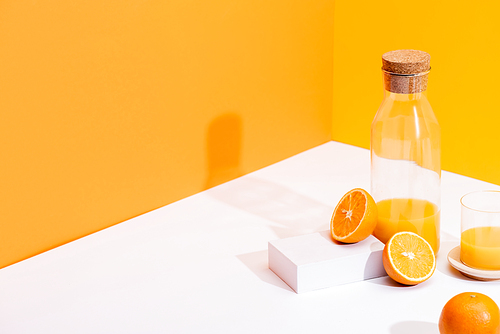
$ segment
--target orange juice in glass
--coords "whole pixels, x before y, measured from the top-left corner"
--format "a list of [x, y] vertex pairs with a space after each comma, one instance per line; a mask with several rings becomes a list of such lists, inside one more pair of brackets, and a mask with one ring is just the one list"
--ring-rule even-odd
[[485, 270], [500, 270], [500, 191], [478, 191], [467, 194], [461, 198], [461, 230], [460, 259], [466, 265], [473, 268]]

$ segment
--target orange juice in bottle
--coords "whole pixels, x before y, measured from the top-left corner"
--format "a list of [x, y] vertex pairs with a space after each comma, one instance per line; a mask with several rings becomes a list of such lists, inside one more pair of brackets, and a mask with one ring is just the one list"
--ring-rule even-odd
[[379, 219], [373, 235], [385, 243], [395, 233], [401, 231], [412, 231], [427, 239], [436, 254], [439, 249], [440, 231], [440, 178], [441, 174], [440, 157], [440, 127], [427, 99], [427, 81], [430, 68], [430, 55], [424, 52], [415, 50], [399, 50], [386, 53], [382, 56], [385, 93], [384, 98], [371, 125], [371, 193], [377, 203]]

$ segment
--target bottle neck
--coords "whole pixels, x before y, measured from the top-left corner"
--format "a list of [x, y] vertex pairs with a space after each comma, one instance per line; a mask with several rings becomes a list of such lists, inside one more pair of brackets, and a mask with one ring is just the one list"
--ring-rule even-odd
[[383, 71], [384, 81], [384, 86], [385, 90], [394, 93], [402, 95], [415, 95], [418, 93], [426, 92], [427, 88], [428, 77], [429, 71], [421, 73], [404, 75], [387, 72]]
[[417, 92], [419, 93], [407, 94], [400, 94], [396, 93], [386, 90], [384, 90], [384, 98], [396, 101], [402, 101], [400, 102], [407, 101], [414, 101], [427, 99], [427, 91]]

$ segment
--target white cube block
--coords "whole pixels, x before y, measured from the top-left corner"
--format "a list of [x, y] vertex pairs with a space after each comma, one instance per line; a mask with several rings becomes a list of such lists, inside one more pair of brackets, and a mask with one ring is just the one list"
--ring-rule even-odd
[[360, 242], [353, 244], [343, 244], [336, 242], [331, 238], [330, 230], [316, 233], [282, 239], [269, 242], [268, 247], [268, 254], [269, 268], [276, 274], [297, 293], [305, 292], [379, 277], [386, 275], [382, 261], [382, 255], [384, 244], [372, 236]]

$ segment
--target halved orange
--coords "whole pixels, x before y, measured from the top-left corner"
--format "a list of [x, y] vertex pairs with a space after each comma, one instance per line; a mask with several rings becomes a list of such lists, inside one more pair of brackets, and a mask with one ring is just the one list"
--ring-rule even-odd
[[436, 260], [433, 249], [425, 239], [413, 232], [400, 232], [393, 235], [385, 245], [383, 252], [383, 264], [386, 271], [389, 276], [396, 281], [402, 284], [409, 285], [415, 285], [423, 282], [430, 278], [434, 272], [436, 267]]
[[377, 223], [377, 206], [371, 195], [367, 191], [357, 188], [350, 191], [343, 196], [337, 205], [332, 215], [330, 227], [332, 238], [343, 243], [354, 243], [366, 239], [373, 231]]

